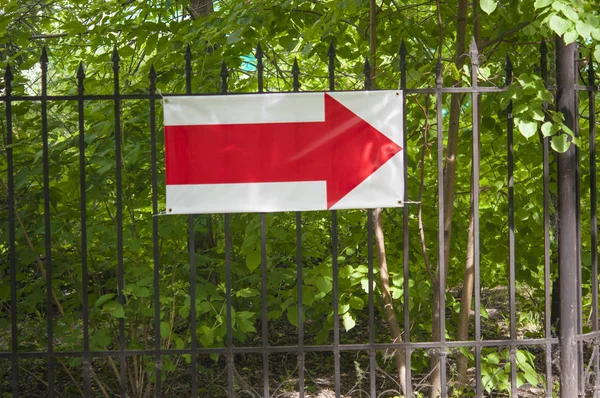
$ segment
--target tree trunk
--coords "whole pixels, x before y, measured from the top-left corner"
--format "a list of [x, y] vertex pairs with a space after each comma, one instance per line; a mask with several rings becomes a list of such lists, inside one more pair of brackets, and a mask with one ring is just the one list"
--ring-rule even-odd
[[[386, 258], [384, 236], [382, 222], [382, 209], [378, 208], [373, 211], [373, 218], [376, 249], [378, 257], [379, 271], [382, 297], [385, 319], [390, 329], [393, 344], [402, 342], [402, 334], [396, 314], [390, 290], [389, 275]], [[394, 355], [396, 367], [398, 374], [398, 378], [402, 391], [406, 391], [406, 373], [405, 350], [394, 350]]]
[[[433, 281], [433, 285], [439, 284], [442, 278], [446, 280], [449, 264], [451, 240], [452, 220], [456, 180], [455, 176], [459, 126], [462, 101], [462, 94], [453, 94], [451, 98], [450, 115], [444, 181], [444, 259], [437, 259], [446, 265], [444, 275], [437, 274], [437, 281]], [[459, 0], [458, 7], [457, 30], [455, 53], [455, 63], [458, 70], [462, 69], [466, 47], [466, 36], [468, 0]], [[430, 398], [436, 398], [440, 396], [441, 386], [440, 360], [438, 355], [431, 355], [431, 387]], [[439, 289], [434, 288], [433, 300], [432, 341], [441, 341], [442, 337], [439, 324], [440, 314], [440, 302]], [[460, 85], [459, 80], [454, 83]]]
[[[470, 213], [468, 235], [468, 243], [463, 282], [463, 286], [461, 294], [461, 303], [459, 315], [459, 320], [457, 328], [457, 340], [468, 340], [469, 325], [471, 306], [473, 298], [474, 286], [474, 223], [475, 208], [474, 210], [473, 203], [475, 193], [474, 188], [474, 179], [471, 177], [470, 201]], [[468, 384], [467, 370], [468, 361], [466, 356], [459, 352], [457, 359], [457, 379], [459, 388], [464, 387]], [[480, 21], [477, 13], [478, 1], [473, 1], [473, 23], [474, 37], [478, 48], [481, 48], [480, 37]], [[481, 99], [478, 95], [477, 100], [480, 105]], [[473, 164], [470, 171], [473, 176]], [[475, 115], [479, 120], [481, 115]]]
[[[474, 219], [473, 198], [474, 194], [473, 187], [471, 183], [471, 208], [469, 220], [467, 253], [466, 258], [463, 285], [461, 295], [461, 301], [457, 333], [457, 341], [464, 341], [468, 339], [470, 312], [472, 303], [474, 286], [474, 258], [473, 254], [474, 250]], [[468, 385], [467, 368], [468, 358], [460, 352], [457, 358], [457, 378], [459, 391]]]
[[[390, 289], [389, 276], [386, 257], [384, 235], [382, 221], [382, 209], [378, 208], [373, 210], [373, 217], [375, 244], [378, 257], [379, 272], [385, 320], [389, 326], [393, 343], [398, 343], [402, 342], [402, 334], [396, 314]], [[377, 41], [376, 38], [376, 16], [377, 12], [375, 0], [370, 0], [370, 26], [369, 49], [371, 69], [371, 83], [374, 88], [377, 67], [376, 56]], [[398, 374], [398, 381], [403, 394], [406, 390], [406, 363], [405, 350], [397, 349], [393, 354]]]
[[189, 10], [191, 15], [194, 20], [200, 17], [206, 16], [210, 14], [214, 11], [213, 0], [190, 0]]

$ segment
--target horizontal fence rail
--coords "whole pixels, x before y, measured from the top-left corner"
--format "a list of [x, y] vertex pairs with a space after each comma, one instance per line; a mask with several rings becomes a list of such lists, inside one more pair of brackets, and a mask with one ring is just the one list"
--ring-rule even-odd
[[[252, 347], [235, 343], [234, 286], [235, 235], [230, 213], [222, 216], [224, 270], [225, 312], [221, 315], [225, 331], [224, 346], [203, 347], [195, 332], [199, 326], [197, 302], [199, 262], [204, 260], [197, 255], [196, 228], [210, 216], [188, 215], [185, 224], [188, 254], [189, 298], [190, 348], [164, 348], [161, 337], [162, 319], [161, 308], [168, 304], [161, 302], [161, 257], [159, 147], [156, 101], [167, 95], [215, 95], [192, 92], [192, 55], [189, 45], [184, 55], [185, 93], [157, 93], [157, 72], [151, 67], [147, 93], [121, 93], [120, 57], [116, 49], [112, 53], [113, 94], [85, 94], [85, 71], [82, 63], [77, 70], [77, 95], [48, 95], [48, 56], [44, 48], [41, 58], [41, 95], [12, 95], [12, 66], [7, 66], [4, 76], [4, 92], [0, 99], [5, 105], [6, 204], [8, 268], [0, 272], [10, 280], [9, 297], [10, 349], [0, 352], [0, 366], [11, 370], [4, 378], [11, 389], [0, 393], [15, 397], [23, 396], [21, 361], [39, 358], [45, 359], [48, 397], [56, 396], [58, 358], [81, 358], [82, 378], [80, 392], [84, 397], [96, 396], [94, 358], [112, 358], [119, 389], [112, 394], [122, 397], [132, 396], [128, 389], [128, 365], [134, 356], [153, 357], [153, 390], [156, 397], [165, 396], [165, 357], [177, 355], [189, 356], [191, 397], [199, 396], [202, 356], [214, 354], [224, 357], [225, 396], [280, 396], [281, 391], [272, 387], [273, 355], [295, 354], [297, 387], [300, 397], [308, 396], [307, 381], [311, 370], [307, 368], [307, 353], [330, 353], [333, 358], [333, 389], [336, 397], [354, 394], [343, 390], [344, 353], [366, 351], [368, 362], [365, 395], [372, 397], [387, 396], [377, 379], [378, 353], [397, 353], [405, 358], [404, 385], [398, 383], [387, 389], [398, 395], [412, 396], [427, 389], [416, 382], [410, 359], [420, 350], [440, 360], [439, 374], [441, 382], [440, 396], [451, 396], [449, 355], [461, 348], [473, 353], [474, 394], [478, 397], [488, 396], [484, 382], [482, 352], [486, 348], [508, 348], [506, 363], [510, 365], [510, 395], [518, 396], [518, 347], [541, 347], [545, 377], [543, 396], [552, 397], [559, 374], [554, 369], [554, 354], [560, 343], [551, 323], [552, 260], [551, 235], [554, 212], [550, 193], [552, 178], [550, 137], [541, 137], [543, 216], [543, 267], [544, 293], [543, 338], [519, 338], [517, 293], [519, 265], [515, 253], [519, 238], [515, 228], [515, 149], [513, 103], [496, 111], [505, 115], [506, 149], [507, 223], [506, 227], [509, 309], [508, 315], [509, 335], [507, 339], [485, 339], [482, 331], [480, 191], [481, 172], [480, 145], [480, 96], [506, 93], [512, 83], [513, 65], [506, 57], [505, 85], [501, 87], [479, 86], [480, 55], [474, 42], [469, 50], [471, 87], [443, 87], [441, 58], [435, 66], [436, 87], [407, 88], [407, 51], [403, 42], [399, 51], [400, 87], [404, 110], [412, 97], [431, 97], [436, 115], [437, 225], [429, 228], [437, 233], [437, 268], [440, 275], [446, 275], [444, 209], [445, 148], [444, 95], [463, 94], [468, 96], [472, 114], [471, 129], [473, 200], [474, 327], [471, 340], [461, 341], [448, 340], [447, 297], [449, 290], [444, 277], [434, 289], [439, 297], [438, 339], [417, 342], [411, 334], [410, 306], [423, 304], [409, 294], [411, 273], [424, 272], [412, 264], [409, 242], [414, 232], [408, 222], [417, 215], [406, 188], [401, 222], [403, 241], [400, 246], [402, 270], [401, 316], [404, 340], [384, 343], [377, 342], [376, 331], [382, 328], [376, 314], [375, 252], [379, 253], [375, 228], [383, 215], [380, 209], [366, 210], [367, 330], [362, 343], [344, 343], [341, 334], [340, 318], [343, 314], [339, 303], [344, 291], [339, 285], [341, 242], [339, 212], [332, 210], [327, 221], [330, 230], [332, 339], [329, 344], [308, 344], [306, 338], [305, 270], [313, 264], [305, 263], [303, 241], [306, 219], [301, 211], [292, 215], [295, 240], [288, 253], [295, 270], [295, 298], [297, 334], [288, 338], [295, 343], [288, 345], [271, 345], [269, 323], [269, 237], [267, 214], [260, 214], [258, 249], [260, 255], [257, 285], [260, 297], [259, 344]], [[152, 348], [128, 348], [125, 317], [120, 317], [113, 326], [117, 344], [103, 350], [91, 350], [90, 306], [89, 287], [91, 283], [89, 213], [96, 210], [87, 207], [89, 161], [86, 157], [86, 107], [96, 101], [112, 101], [114, 134], [114, 218], [116, 249], [117, 303], [126, 307], [126, 265], [124, 223], [129, 215], [125, 213], [124, 195], [126, 172], [123, 166], [124, 114], [125, 100], [148, 100], [151, 167], [150, 183], [152, 219], [143, 221], [151, 223], [152, 261]], [[79, 199], [78, 237], [81, 257], [81, 350], [56, 350], [56, 311], [53, 295], [54, 288], [53, 209], [49, 139], [48, 110], [52, 103], [76, 101], [78, 143]], [[15, 195], [15, 177], [18, 172], [14, 156], [15, 119], [13, 104], [22, 102], [39, 103], [41, 114], [43, 230], [44, 242], [46, 350], [22, 349], [20, 333], [22, 318], [19, 313], [18, 292], [27, 281], [18, 280], [21, 245], [17, 244], [18, 217]], [[596, 79], [594, 65], [590, 60], [587, 67], [587, 81], [573, 82], [574, 92], [587, 92], [588, 150], [589, 207], [590, 231], [578, 238], [590, 240], [591, 327], [588, 333], [583, 332], [582, 292], [578, 292], [577, 360], [579, 365], [578, 396], [600, 396], [600, 368], [598, 306], [598, 263], [596, 157]], [[261, 360], [262, 385], [251, 391], [241, 379], [235, 364], [241, 354], [258, 354]], [[259, 45], [255, 52], [258, 93], [229, 93], [229, 70], [223, 61], [220, 75], [220, 95], [265, 95], [263, 53]], [[336, 90], [336, 53], [332, 42], [328, 54], [328, 90]], [[540, 74], [550, 91], [557, 89], [549, 84], [546, 45], [543, 41], [540, 50]], [[293, 92], [300, 92], [300, 67], [295, 60], [292, 68]], [[368, 60], [364, 68], [364, 90], [375, 89]], [[404, 187], [413, 182], [409, 179], [407, 151], [404, 151]], [[402, 126], [404, 142], [408, 144], [406, 114]], [[580, 257], [577, 261], [579, 287], [583, 284]], [[553, 105], [544, 103], [546, 112]]]

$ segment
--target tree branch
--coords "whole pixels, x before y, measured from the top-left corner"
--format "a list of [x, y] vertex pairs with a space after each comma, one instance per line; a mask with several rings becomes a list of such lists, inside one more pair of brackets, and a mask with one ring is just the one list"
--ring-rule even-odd
[[514, 34], [528, 26], [532, 22], [530, 21], [526, 21], [521, 24], [501, 34], [495, 38], [489, 41], [482, 43], [480, 47], [480, 51], [484, 49], [497, 43], [501, 42], [508, 37]]

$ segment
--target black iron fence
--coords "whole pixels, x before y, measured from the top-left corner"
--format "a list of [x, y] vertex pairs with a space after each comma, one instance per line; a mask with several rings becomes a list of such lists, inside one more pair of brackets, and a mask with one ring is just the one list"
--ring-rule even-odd
[[[48, 58], [44, 49], [41, 59], [41, 95], [13, 95], [11, 66], [7, 67], [4, 77], [5, 91], [1, 99], [5, 105], [6, 206], [8, 267], [2, 276], [9, 284], [10, 349], [0, 352], [6, 372], [1, 396], [23, 396], [29, 393], [19, 363], [32, 359], [46, 359], [46, 396], [55, 397], [59, 359], [76, 358], [81, 360], [81, 379], [73, 380], [82, 396], [131, 396], [127, 364], [139, 355], [153, 357], [153, 394], [159, 397], [164, 395], [164, 357], [188, 355], [190, 377], [186, 378], [191, 396], [196, 397], [201, 386], [199, 362], [209, 353], [225, 358], [226, 380], [223, 385], [225, 396], [281, 396], [281, 390], [273, 388], [271, 356], [282, 354], [296, 355], [297, 383], [293, 388], [302, 397], [313, 393], [306, 386], [306, 355], [312, 353], [331, 353], [333, 360], [333, 394], [358, 396], [415, 395], [428, 389], [418, 384], [410, 362], [416, 352], [425, 351], [440, 356], [441, 397], [450, 394], [451, 351], [474, 350], [474, 396], [488, 395], [482, 372], [482, 349], [500, 347], [509, 350], [504, 365], [510, 368], [510, 395], [518, 396], [518, 347], [534, 347], [543, 359], [536, 370], [545, 376], [538, 395], [550, 397], [556, 392], [555, 380], [561, 379], [562, 396], [600, 396], [598, 292], [595, 96], [597, 91], [593, 61], [587, 64], [587, 77], [582, 75], [572, 46], [568, 46], [572, 62], [559, 65], [560, 73], [570, 72], [574, 80], [569, 84], [557, 80], [558, 105], [571, 101], [568, 109], [576, 109], [570, 122], [578, 126], [578, 92], [587, 92], [588, 135], [577, 134], [588, 142], [590, 231], [583, 233], [590, 236], [591, 317], [589, 333], [583, 333], [581, 252], [561, 251], [561, 331], [556, 337], [551, 322], [552, 261], [551, 238], [551, 163], [550, 137], [542, 137], [544, 250], [543, 261], [544, 306], [542, 337], [520, 338], [517, 328], [517, 266], [515, 262], [515, 244], [514, 155], [512, 101], [506, 111], [506, 137], [508, 225], [508, 338], [490, 340], [482, 337], [479, 210], [474, 212], [474, 332], [472, 341], [454, 341], [446, 338], [447, 316], [439, 316], [442, 341], [414, 341], [411, 335], [410, 305], [421, 299], [409, 296], [411, 273], [423, 270], [411, 267], [409, 219], [414, 216], [414, 208], [406, 188], [400, 226], [403, 231], [402, 252], [402, 342], [377, 342], [375, 331], [380, 322], [376, 317], [373, 210], [367, 210], [366, 239], [368, 274], [367, 332], [360, 343], [343, 343], [340, 334], [340, 313], [339, 260], [338, 211], [330, 212], [333, 340], [330, 344], [306, 344], [305, 337], [303, 282], [307, 265], [303, 263], [303, 213], [295, 213], [295, 253], [296, 279], [297, 334], [295, 345], [269, 345], [267, 215], [260, 214], [260, 322], [260, 336], [254, 345], [235, 344], [232, 302], [232, 244], [231, 214], [222, 217], [225, 276], [225, 337], [223, 346], [201, 345], [195, 332], [191, 334], [189, 348], [164, 347], [161, 340], [161, 263], [159, 217], [159, 185], [156, 104], [161, 98], [156, 89], [156, 72], [151, 69], [147, 94], [129, 94], [120, 92], [119, 55], [115, 49], [112, 59], [114, 90], [110, 95], [85, 94], [84, 89], [84, 67], [80, 65], [77, 75], [77, 93], [72, 95], [52, 95], [47, 92]], [[122, 104], [128, 101], [147, 101], [149, 112], [148, 132], [151, 138], [151, 172], [152, 222], [152, 250], [153, 346], [149, 348], [131, 348], [126, 344], [126, 321], [121, 315], [116, 322], [117, 346], [91, 350], [89, 286], [91, 282], [88, 248], [89, 239], [87, 221], [91, 209], [87, 208], [86, 105], [97, 101], [111, 101], [114, 105], [115, 206], [117, 302], [125, 307], [124, 205], [123, 201]], [[51, 170], [48, 117], [49, 103], [76, 102], [79, 161], [79, 245], [81, 253], [81, 308], [81, 350], [56, 350], [54, 319], [57, 311], [53, 297], [53, 257]], [[13, 105], [22, 102], [40, 103], [41, 115], [42, 168], [43, 174], [44, 254], [39, 258], [45, 270], [45, 309], [47, 342], [45, 350], [26, 350], [20, 334], [26, 325], [20, 325], [18, 290], [25, 284], [18, 265], [19, 250], [26, 250], [15, 244], [19, 220], [15, 204], [14, 121]], [[444, 150], [443, 95], [460, 93], [469, 96], [472, 109], [472, 168], [474, 209], [480, 209], [480, 142], [479, 97], [506, 92], [512, 80], [512, 65], [507, 57], [505, 87], [479, 86], [479, 55], [474, 44], [470, 48], [471, 87], [443, 87], [441, 59], [437, 59], [435, 88], [407, 88], [407, 51], [403, 44], [399, 53], [400, 85], [405, 110], [410, 96], [434, 96], [437, 125], [437, 243], [439, 274], [444, 275]], [[196, 232], [198, 215], [187, 218], [189, 261], [189, 328], [193, 331], [198, 328]], [[405, 357], [405, 385], [382, 386], [378, 378], [378, 353], [400, 351]], [[367, 387], [342, 391], [343, 354], [363, 351], [369, 359], [364, 378]], [[561, 231], [572, 231], [577, 247], [581, 247], [579, 183], [578, 178], [570, 190], [576, 197], [560, 190], [574, 206], [561, 209]], [[240, 381], [236, 367], [240, 354], [261, 356], [262, 392]], [[93, 361], [97, 357], [116, 358], [114, 378], [118, 381], [118, 391], [105, 391], [94, 385]], [[185, 95], [192, 95], [192, 57], [188, 47], [185, 57]], [[336, 89], [335, 50], [332, 44], [328, 53], [329, 90]], [[263, 53], [259, 46], [256, 52], [256, 69], [259, 93], [263, 93]], [[559, 159], [559, 177], [570, 167], [579, 174], [578, 159], [581, 155], [579, 147], [569, 163]], [[436, 287], [441, 298], [439, 312], [446, 315], [448, 290], [444, 278]], [[548, 80], [547, 47], [542, 43], [540, 68], [543, 79]], [[224, 62], [221, 71], [221, 94], [228, 94], [228, 70]], [[292, 71], [294, 92], [300, 90], [300, 69], [295, 62]], [[365, 89], [373, 89], [368, 61], [365, 66]], [[407, 165], [404, 171], [404, 186], [411, 184]], [[402, 127], [406, 142], [406, 116]]]

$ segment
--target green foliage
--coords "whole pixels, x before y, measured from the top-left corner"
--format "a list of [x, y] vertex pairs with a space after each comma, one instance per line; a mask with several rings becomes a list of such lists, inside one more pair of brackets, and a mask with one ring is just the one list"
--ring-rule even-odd
[[[224, 216], [194, 216], [197, 329], [190, 330], [191, 305], [187, 218], [178, 216], [158, 217], [159, 249], [160, 325], [155, 332], [151, 188], [151, 154], [148, 105], [146, 101], [122, 101], [122, 142], [115, 143], [113, 104], [107, 101], [87, 101], [84, 110], [89, 286], [82, 288], [77, 105], [75, 101], [49, 102], [53, 287], [64, 314], [55, 315], [56, 350], [81, 350], [83, 343], [81, 302], [85, 290], [89, 296], [91, 349], [97, 350], [118, 348], [117, 324], [122, 320], [126, 325], [128, 349], [151, 349], [158, 338], [163, 348], [188, 348], [194, 333], [202, 347], [223, 347], [226, 337]], [[39, 55], [43, 43], [49, 47], [49, 94], [77, 95], [76, 72], [80, 61], [84, 61], [86, 94], [111, 94], [113, 83], [111, 52], [115, 46], [120, 53], [121, 92], [130, 93], [148, 92], [150, 65], [156, 67], [158, 92], [182, 93], [185, 89], [184, 52], [189, 43], [192, 51], [192, 91], [210, 93], [220, 91], [220, 64], [224, 59], [230, 73], [229, 88], [236, 92], [254, 92], [258, 87], [254, 51], [259, 41], [265, 53], [265, 91], [291, 91], [293, 58], [298, 58], [302, 91], [327, 89], [327, 48], [332, 41], [336, 49], [336, 90], [363, 89], [363, 62], [368, 53], [368, 1], [215, 1], [215, 13], [191, 21], [185, 0], [136, 2], [63, 0], [50, 2], [7, 0], [0, 11], [0, 65], [9, 61], [14, 70], [13, 95], [40, 93]], [[561, 153], [573, 142], [580, 146], [583, 165], [589, 145], [564, 125], [561, 114], [541, 106], [555, 99], [538, 74], [538, 47], [519, 43], [538, 41], [554, 32], [586, 45], [599, 61], [598, 13], [588, 1], [481, 1], [481, 84], [504, 85], [504, 55], [510, 54], [514, 64], [514, 80], [505, 93], [484, 95], [481, 99], [481, 278], [484, 291], [508, 285], [507, 257], [506, 106], [512, 101], [515, 124], [520, 134], [515, 137], [515, 196], [519, 306], [527, 316], [518, 319], [527, 337], [540, 337], [542, 320], [534, 316], [543, 310], [543, 198], [541, 192], [542, 163], [539, 136], [550, 137], [553, 150]], [[17, 223], [18, 301], [21, 350], [45, 350], [45, 280], [39, 265], [44, 251], [41, 130], [39, 102], [14, 102], [13, 145]], [[416, 206], [409, 204], [409, 305], [412, 341], [430, 341], [433, 285], [423, 259], [423, 242], [433, 265], [437, 260], [437, 168], [435, 98], [409, 95], [406, 109], [409, 200], [419, 198], [421, 166], [424, 170], [421, 202], [424, 240], [420, 241]], [[378, 1], [376, 85], [380, 88], [396, 89], [399, 82], [398, 47], [402, 38], [406, 41], [408, 88], [435, 85], [435, 58], [440, 36], [435, 7], [414, 2]], [[303, 312], [307, 344], [324, 344], [333, 340], [332, 293], [331, 215], [323, 211], [302, 214]], [[255, 344], [260, 341], [261, 273], [260, 215], [242, 214], [231, 216], [232, 320], [235, 343]], [[298, 325], [295, 215], [283, 213], [267, 215], [267, 291], [270, 332], [287, 344]], [[367, 319], [368, 265], [365, 211], [339, 211], [339, 305], [343, 342], [362, 341]], [[462, 283], [467, 242], [472, 136], [470, 98], [462, 102], [455, 208], [448, 280], [448, 339], [455, 338], [459, 301], [455, 296]], [[404, 298], [402, 209], [389, 209], [383, 214], [391, 291], [399, 318], [403, 319]], [[120, 145], [123, 153], [124, 306], [118, 300], [114, 145]], [[506, 351], [485, 350], [483, 371], [486, 391], [506, 391], [510, 369]], [[8, 350], [10, 287], [7, 261], [0, 259], [1, 350]], [[456, 9], [443, 2], [440, 14], [445, 25], [442, 59], [452, 59], [456, 27]], [[517, 360], [519, 383], [539, 381], [531, 352], [518, 350]], [[444, 84], [459, 80], [470, 85], [470, 70], [445, 61], [443, 67]], [[128, 368], [140, 380], [152, 380], [155, 371], [152, 359], [139, 357], [142, 366]], [[2, 204], [0, 252], [6, 260], [8, 249], [7, 206]], [[428, 356], [417, 351], [412, 359], [413, 371], [428, 373]], [[507, 333], [491, 316], [481, 322], [491, 328], [487, 337], [496, 338]], [[158, 161], [159, 203], [164, 203], [164, 165]], [[165, 358], [163, 378], [172, 375], [180, 358]], [[589, 225], [589, 199], [583, 198], [581, 212], [584, 228]], [[589, 274], [590, 243], [584, 241], [584, 277]], [[382, 341], [391, 341], [383, 321], [376, 327]], [[158, 159], [163, 159], [163, 136], [158, 132]], [[584, 300], [589, 310], [590, 283], [584, 284]], [[4, 154], [0, 159], [4, 184], [7, 164]], [[6, 187], [0, 184], [0, 203], [6, 203]], [[376, 319], [383, 319], [383, 309], [376, 299]], [[451, 96], [444, 96], [442, 107], [447, 113]], [[7, 136], [5, 119], [0, 119], [0, 131]], [[442, 128], [447, 131], [449, 119], [444, 113]], [[505, 37], [505, 33], [518, 26], [524, 27]], [[582, 182], [582, 191], [589, 187], [589, 179]], [[581, 109], [586, 109], [587, 99], [581, 98]], [[380, 298], [379, 282], [373, 287]]]

